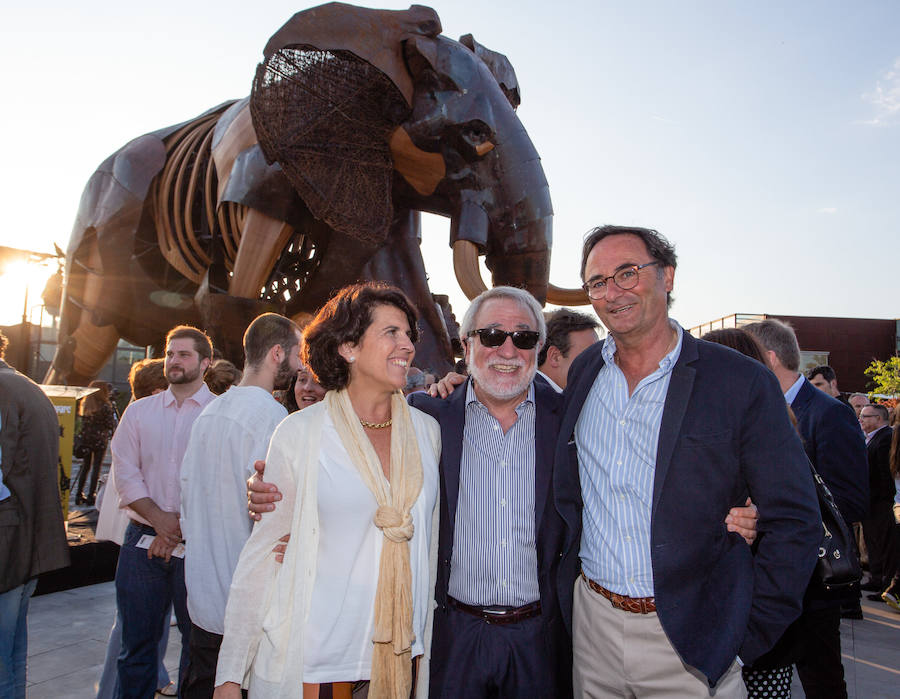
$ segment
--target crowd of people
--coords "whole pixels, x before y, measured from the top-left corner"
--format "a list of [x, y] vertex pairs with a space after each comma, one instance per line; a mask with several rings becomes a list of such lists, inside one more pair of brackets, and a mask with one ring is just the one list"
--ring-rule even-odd
[[[177, 325], [166, 336], [164, 358], [139, 362], [129, 376], [134, 397], [115, 427], [107, 417], [108, 396], [99, 390], [82, 417], [96, 435], [79, 473], [75, 498], [91, 504], [109, 433], [112, 464], [96, 533], [121, 544], [115, 583], [117, 608], [98, 696], [146, 699], [156, 692], [184, 697], [431, 697], [789, 696], [794, 666], [808, 697], [845, 697], [839, 619], [861, 615], [858, 586], [826, 591], [815, 567], [824, 529], [811, 468], [823, 478], [849, 528], [856, 524], [868, 574], [861, 587], [899, 613], [897, 487], [900, 445], [887, 408], [858, 393], [843, 401], [830, 366], [801, 374], [799, 345], [791, 326], [773, 319], [693, 338], [669, 316], [677, 259], [673, 245], [650, 228], [603, 226], [585, 238], [580, 272], [597, 318], [564, 308], [547, 315], [526, 290], [497, 286], [474, 299], [461, 321], [465, 370], [440, 379], [414, 366], [418, 311], [399, 289], [375, 282], [340, 289], [304, 329], [277, 313], [262, 314], [245, 329], [243, 369], [214, 358], [212, 343], [201, 329]], [[24, 696], [24, 617], [36, 574], [67, 563], [57, 538], [14, 545], [0, 526], [0, 554], [22, 562], [3, 567], [0, 597], [0, 696]], [[39, 390], [0, 361], [1, 515], [25, 500], [49, 511], [47, 475], [19, 464], [17, 436], [27, 407], [10, 398], [7, 382], [43, 411]], [[162, 661], [173, 613], [183, 642], [177, 682], [171, 682]], [[44, 529], [62, 521], [48, 512]]]

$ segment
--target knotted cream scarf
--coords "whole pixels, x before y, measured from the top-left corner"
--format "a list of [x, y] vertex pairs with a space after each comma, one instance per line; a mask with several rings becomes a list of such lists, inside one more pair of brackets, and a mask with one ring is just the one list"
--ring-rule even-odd
[[390, 458], [390, 484], [384, 477], [380, 461], [353, 408], [347, 390], [328, 391], [325, 397], [327, 408], [341, 440], [363, 481], [373, 494], [378, 505], [374, 520], [375, 525], [382, 530], [384, 537], [377, 582], [375, 604], [372, 667], [369, 694], [372, 699], [408, 699], [411, 688], [411, 645], [414, 640], [413, 623], [412, 577], [408, 542], [414, 533], [411, 510], [422, 488], [423, 474], [420, 455], [408, 406], [401, 391], [393, 393], [391, 407], [392, 426]]

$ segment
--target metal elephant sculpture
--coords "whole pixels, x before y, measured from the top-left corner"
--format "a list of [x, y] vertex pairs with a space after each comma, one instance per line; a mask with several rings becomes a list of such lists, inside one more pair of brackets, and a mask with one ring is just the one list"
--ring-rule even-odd
[[[445, 298], [431, 295], [419, 246], [420, 211], [450, 216], [456, 278], [469, 299], [484, 289], [477, 258], [483, 253], [494, 283], [526, 287], [543, 303], [548, 297], [552, 207], [539, 157], [515, 113], [520, 97], [514, 71], [505, 57], [481, 47], [469, 34], [458, 42], [441, 35], [440, 19], [430, 7], [414, 6], [405, 11], [372, 10], [332, 2], [294, 15], [267, 43], [248, 98], [221, 105], [192, 120], [136, 138], [102, 163], [85, 189], [68, 249], [59, 352], [46, 381], [84, 384], [96, 376], [122, 336], [135, 344], [160, 346], [166, 330], [178, 322], [203, 326], [226, 357], [241, 362], [241, 335], [251, 317], [270, 309], [295, 317], [315, 312], [338, 287], [363, 279], [384, 279], [404, 289], [420, 310], [422, 331], [417, 364], [443, 371], [453, 364], [455, 323]], [[583, 298], [582, 292], [550, 289], [550, 301], [569, 304]]]

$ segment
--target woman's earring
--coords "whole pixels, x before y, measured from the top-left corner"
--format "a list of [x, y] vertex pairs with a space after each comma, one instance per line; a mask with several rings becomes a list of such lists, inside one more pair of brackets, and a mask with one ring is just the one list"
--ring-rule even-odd
[[355, 362], [355, 356], [350, 356], [348, 360], [351, 363]]

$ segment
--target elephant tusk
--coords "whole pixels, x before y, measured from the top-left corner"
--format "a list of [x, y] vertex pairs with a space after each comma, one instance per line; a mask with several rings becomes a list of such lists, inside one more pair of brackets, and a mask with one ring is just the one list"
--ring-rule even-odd
[[468, 299], [472, 300], [487, 289], [481, 276], [478, 260], [478, 247], [470, 241], [461, 239], [455, 242], [453, 246], [453, 261], [455, 274], [461, 289]]
[[585, 291], [581, 288], [575, 288], [569, 289], [557, 287], [551, 283], [548, 285], [547, 298], [547, 302], [555, 305], [564, 306], [570, 306], [589, 305], [590, 301]]

